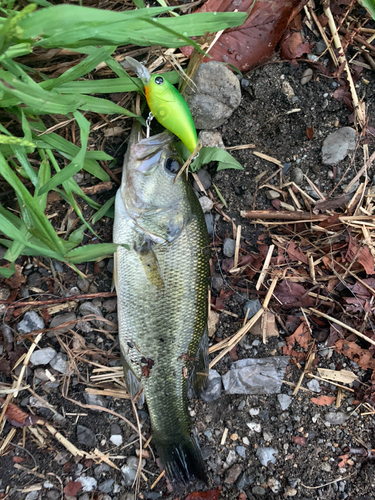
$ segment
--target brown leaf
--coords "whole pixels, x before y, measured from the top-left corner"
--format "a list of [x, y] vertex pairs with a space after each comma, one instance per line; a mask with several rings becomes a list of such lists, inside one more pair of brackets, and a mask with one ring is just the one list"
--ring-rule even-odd
[[283, 59], [294, 60], [300, 57], [306, 53], [310, 53], [312, 46], [307, 43], [303, 43], [302, 38], [299, 32], [292, 32], [284, 35], [280, 43], [280, 54]]
[[292, 335], [286, 338], [287, 344], [288, 345], [292, 347], [295, 343], [296, 342], [303, 348], [307, 350], [309, 346], [309, 342], [311, 341], [311, 335], [308, 327], [306, 323], [303, 321]]
[[306, 136], [309, 140], [312, 140], [314, 136], [314, 128], [312, 125], [311, 127], [307, 127], [305, 132]]
[[19, 456], [13, 456], [12, 459], [14, 463], [21, 463], [26, 460], [26, 459]]
[[286, 249], [287, 252], [292, 261], [300, 261], [306, 264], [307, 265], [309, 264], [308, 259], [308, 257], [303, 253], [301, 249], [296, 247], [296, 243], [292, 240], [288, 245]]
[[306, 291], [303, 286], [296, 283], [284, 280], [275, 288], [274, 294], [282, 304], [285, 307], [291, 308], [292, 307], [311, 307], [314, 303], [312, 299], [308, 296]]
[[[16, 268], [16, 272], [9, 278], [4, 280], [5, 283], [9, 285], [12, 289], [16, 289], [18, 290], [22, 284], [26, 282], [26, 277], [22, 274], [22, 270], [23, 268], [18, 264], [16, 264], [15, 267]], [[3, 266], [7, 268], [7, 265]]]
[[290, 356], [299, 362], [300, 361], [304, 360], [306, 357], [306, 353], [293, 350], [291, 346], [285, 345], [284, 345], [282, 349], [283, 354], [286, 356]]
[[320, 396], [314, 398], [314, 397], [310, 399], [312, 403], [313, 403], [320, 406], [327, 406], [333, 403], [336, 399], [336, 397], [335, 396], [329, 397], [331, 396]]
[[[42, 423], [43, 421], [37, 417], [33, 415], [28, 414], [23, 411], [14, 404], [9, 402], [5, 415], [6, 418], [13, 427], [22, 427], [29, 426], [33, 425], [37, 423]], [[5, 400], [2, 398], [0, 398], [0, 403], [4, 403]]]
[[[247, 71], [270, 57], [285, 31], [291, 19], [296, 15], [306, 2], [306, 0], [285, 0], [278, 2], [271, 0], [256, 0], [248, 18], [242, 26], [226, 30], [212, 48], [210, 54], [214, 60], [230, 64], [243, 71]], [[235, 2], [231, 0], [208, 0], [197, 12], [232, 12], [236, 10], [243, 12], [248, 11], [253, 4], [253, 0], [242, 0], [242, 2]], [[188, 47], [182, 47], [181, 51], [186, 55], [190, 56], [192, 50]]]
[[77, 482], [71, 481], [64, 487], [64, 490], [63, 490], [66, 495], [69, 496], [75, 497], [82, 488], [82, 486], [81, 482]]
[[214, 490], [204, 491], [197, 491], [189, 494], [185, 499], [186, 500], [217, 500], [220, 498], [221, 492], [219, 489]]
[[340, 87], [334, 91], [332, 95], [333, 98], [339, 101], [342, 101], [351, 112], [353, 109], [352, 98], [351, 94], [349, 90], [343, 87]]
[[304, 446], [306, 443], [306, 438], [302, 436], [292, 436], [292, 440], [293, 440], [295, 444], [302, 446]]
[[361, 368], [365, 370], [370, 369], [375, 370], [375, 359], [372, 355], [370, 351], [366, 349], [362, 349], [356, 342], [350, 342], [346, 340], [339, 339], [335, 344], [336, 351], [343, 354], [347, 357], [351, 359], [358, 364]]

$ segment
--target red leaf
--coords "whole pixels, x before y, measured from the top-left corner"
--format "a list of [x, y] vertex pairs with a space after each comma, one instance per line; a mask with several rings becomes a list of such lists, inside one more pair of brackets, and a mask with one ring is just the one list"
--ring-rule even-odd
[[280, 54], [282, 58], [289, 60], [293, 60], [298, 58], [302, 56], [303, 54], [311, 52], [311, 45], [307, 43], [303, 43], [301, 36], [299, 32], [294, 32], [285, 34], [280, 44]]
[[64, 490], [63, 490], [66, 495], [69, 496], [75, 497], [78, 493], [81, 490], [82, 486], [81, 482], [76, 482], [70, 481], [64, 488]]
[[[33, 415], [28, 414], [23, 411], [14, 404], [9, 402], [7, 409], [5, 413], [6, 418], [13, 427], [22, 427], [34, 425], [38, 422], [42, 422], [42, 420], [37, 417]], [[0, 398], [0, 403], [4, 403], [6, 401], [2, 398]]]
[[298, 327], [294, 333], [286, 339], [288, 345], [292, 347], [296, 341], [303, 349], [308, 349], [308, 345], [311, 340], [311, 336], [308, 327], [305, 322], [302, 322]]
[[338, 352], [343, 354], [357, 363], [361, 368], [365, 370], [370, 369], [375, 370], [375, 360], [372, 355], [367, 349], [363, 349], [358, 345], [354, 342], [350, 342], [346, 340], [341, 340], [341, 339], [335, 342], [335, 347]]
[[282, 350], [283, 354], [287, 356], [291, 356], [293, 358], [297, 361], [301, 361], [305, 359], [306, 355], [304, 352], [300, 352], [293, 350], [291, 346], [285, 345], [284, 345]]
[[[290, 21], [298, 12], [306, 2], [305, 0], [286, 0], [279, 2], [272, 0], [258, 0], [254, 5], [248, 18], [242, 26], [226, 30], [211, 49], [210, 54], [214, 60], [231, 64], [243, 71], [247, 71], [259, 63], [267, 60], [272, 54]], [[253, 4], [253, 0], [242, 0], [242, 2], [235, 2], [231, 0], [209, 0], [196, 12], [230, 12], [237, 10], [242, 12], [249, 11]], [[182, 46], [181, 51], [186, 55], [191, 55], [191, 48]]]
[[312, 299], [308, 296], [306, 291], [303, 286], [296, 283], [284, 280], [276, 287], [274, 292], [275, 296], [279, 299], [284, 307], [311, 307], [314, 303]]
[[307, 127], [305, 132], [306, 136], [309, 140], [312, 140], [314, 136], [314, 128], [313, 126], [311, 127]]
[[304, 446], [306, 443], [306, 438], [301, 436], [292, 436], [292, 440], [293, 440], [295, 444], [302, 446]]
[[304, 254], [300, 248], [296, 248], [296, 244], [293, 240], [288, 245], [286, 250], [288, 254], [292, 261], [300, 261], [306, 264], [307, 265], [309, 264], [308, 259], [308, 257]]
[[23, 463], [21, 462], [25, 461], [25, 459], [19, 456], [13, 456], [12, 460], [13, 460], [14, 463]]
[[216, 500], [220, 499], [221, 491], [217, 489], [218, 490], [201, 491], [197, 491], [190, 494], [184, 499], [186, 500]]
[[310, 399], [312, 403], [313, 403], [320, 406], [326, 406], [332, 404], [336, 399], [336, 397], [332, 396], [333, 397], [325, 396], [321, 396], [314, 398], [314, 397]]

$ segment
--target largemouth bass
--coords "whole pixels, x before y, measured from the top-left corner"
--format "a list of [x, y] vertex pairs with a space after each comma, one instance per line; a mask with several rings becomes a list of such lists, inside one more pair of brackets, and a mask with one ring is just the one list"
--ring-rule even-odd
[[198, 442], [192, 429], [187, 409], [187, 389], [191, 385], [200, 390], [207, 379], [207, 364], [208, 342], [206, 329], [208, 309], [207, 296], [209, 277], [209, 250], [206, 226], [200, 204], [190, 184], [183, 175], [176, 179], [181, 162], [174, 148], [172, 135], [168, 132], [141, 140], [140, 124], [134, 124], [124, 162], [122, 182], [115, 201], [114, 243], [127, 245], [129, 249], [119, 246], [115, 256], [114, 279], [118, 297], [119, 337], [127, 386], [133, 399], [141, 389], [147, 403], [151, 421], [153, 441], [168, 477], [175, 489], [181, 489], [196, 479], [205, 480], [205, 470]]

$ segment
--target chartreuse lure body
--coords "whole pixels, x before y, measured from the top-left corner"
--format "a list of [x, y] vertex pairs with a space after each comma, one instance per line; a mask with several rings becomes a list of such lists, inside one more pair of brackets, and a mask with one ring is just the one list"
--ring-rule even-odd
[[190, 110], [186, 102], [182, 96], [173, 85], [160, 75], [152, 75], [150, 80], [145, 86], [145, 93], [147, 102], [151, 112], [161, 125], [181, 139], [191, 153], [193, 152], [196, 147], [198, 142], [196, 130]]

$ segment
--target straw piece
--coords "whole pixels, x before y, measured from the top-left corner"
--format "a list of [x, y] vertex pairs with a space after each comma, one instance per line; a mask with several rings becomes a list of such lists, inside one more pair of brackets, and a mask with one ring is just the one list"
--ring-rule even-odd
[[256, 286], [256, 290], [259, 290], [266, 276], [267, 272], [275, 245], [270, 245], [263, 267], [257, 282]]

